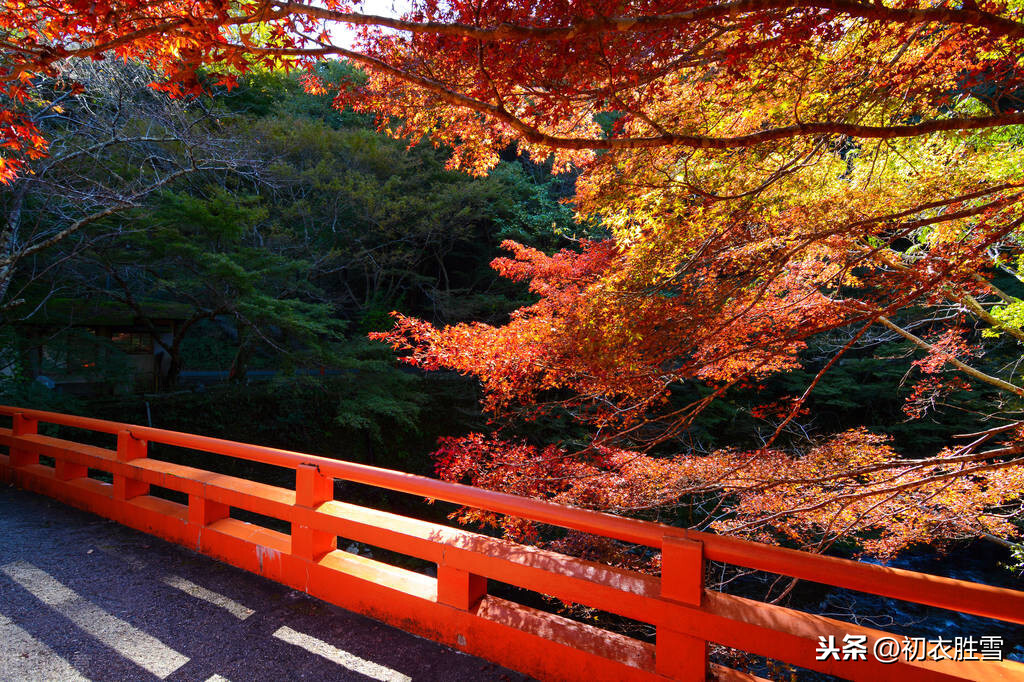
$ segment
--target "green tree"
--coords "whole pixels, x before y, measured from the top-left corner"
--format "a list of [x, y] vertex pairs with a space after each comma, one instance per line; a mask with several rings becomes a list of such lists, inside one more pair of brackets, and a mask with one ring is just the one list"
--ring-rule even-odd
[[[223, 186], [210, 186], [190, 192], [163, 191], [150, 205], [133, 213], [133, 228], [118, 230], [114, 236], [89, 252], [89, 257], [75, 269], [81, 285], [99, 297], [108, 297], [128, 307], [155, 332], [156, 326], [143, 305], [151, 298], [190, 306], [191, 314], [177, 326], [170, 340], [156, 339], [171, 359], [166, 382], [173, 386], [182, 368], [182, 343], [202, 320], [226, 320], [236, 327], [238, 348], [232, 368], [234, 377], [244, 376], [246, 361], [256, 344], [270, 346], [292, 362], [305, 361], [324, 363], [330, 356], [330, 343], [340, 338], [341, 328], [318, 288], [311, 282], [312, 262], [294, 255], [284, 243], [267, 244], [259, 229], [267, 214], [259, 196], [230, 191]], [[105, 272], [113, 287], [98, 287], [95, 272]]]

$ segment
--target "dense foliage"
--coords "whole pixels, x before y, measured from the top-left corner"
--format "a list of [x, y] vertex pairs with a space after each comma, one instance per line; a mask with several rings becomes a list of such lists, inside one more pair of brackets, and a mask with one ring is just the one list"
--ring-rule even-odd
[[[544, 168], [511, 157], [488, 178], [473, 178], [444, 168], [444, 152], [425, 145], [412, 147], [378, 134], [367, 117], [332, 109], [330, 97], [304, 93], [299, 76], [266, 71], [249, 75], [237, 87], [196, 100], [178, 101], [144, 87], [121, 92], [125, 128], [150, 126], [147, 136], [160, 142], [95, 144], [86, 156], [80, 130], [119, 133], [96, 107], [117, 83], [140, 81], [138, 66], [106, 65], [79, 94], [61, 98], [62, 114], [79, 122], [78, 128], [48, 127], [52, 153], [34, 172], [0, 192], [0, 200], [17, 209], [19, 223], [10, 244], [20, 254], [10, 270], [4, 316], [4, 402], [101, 413], [116, 419], [221, 435], [429, 472], [425, 455], [440, 436], [481, 426], [472, 383], [452, 377], [425, 378], [397, 366], [385, 347], [365, 340], [366, 331], [387, 328], [391, 309], [402, 306], [439, 322], [499, 319], [524, 301], [525, 289], [502, 283], [487, 265], [502, 238], [513, 237], [552, 249], [574, 227], [563, 180], [551, 178]], [[207, 148], [231, 164], [193, 168], [108, 207], [82, 205], [80, 188], [125, 183], [127, 169], [143, 168], [136, 154], [164, 149], [169, 159], [183, 144], [170, 128], [158, 131], [142, 105], [173, 108], [181, 119], [205, 126]], [[132, 396], [130, 350], [90, 332], [114, 323], [152, 333], [155, 351], [168, 357], [159, 388], [169, 395]], [[78, 399], [33, 380], [25, 356], [41, 349], [44, 361], [34, 369], [46, 378], [68, 374], [95, 389]], [[352, 73], [341, 64], [325, 63], [316, 68], [322, 79]], [[195, 393], [219, 376], [238, 385]], [[265, 431], [252, 428], [251, 413], [270, 414]], [[65, 157], [83, 159], [74, 166], [55, 155], [58, 148], [70, 149]], [[110, 194], [95, 190], [97, 206]], [[217, 408], [217, 401], [250, 409]]]
[[[293, 243], [314, 265], [299, 299], [312, 306], [324, 291], [367, 331], [388, 307], [403, 311], [390, 331], [378, 333], [420, 368], [454, 370], [480, 379], [486, 408], [505, 429], [444, 442], [437, 471], [445, 478], [634, 514], [673, 515], [682, 523], [822, 548], [855, 534], [879, 556], [934, 538], [1015, 535], [1024, 487], [1024, 441], [1017, 367], [1022, 320], [1020, 228], [1024, 220], [1023, 6], [1019, 3], [845, 2], [417, 2], [403, 19], [366, 16], [335, 0], [320, 5], [122, 0], [98, 4], [16, 2], [0, 26], [6, 32], [7, 160], [0, 172], [11, 178], [44, 152], [39, 126], [18, 102], [33, 99], [34, 74], [56, 77], [66, 59], [114, 54], [145, 59], [168, 76], [161, 87], [177, 95], [201, 91], [201, 79], [236, 87], [239, 73], [340, 55], [367, 72], [308, 73], [303, 82], [311, 95], [336, 93], [335, 105], [375, 113], [381, 130], [416, 141], [425, 136], [453, 150], [447, 164], [504, 184], [496, 195], [482, 181], [440, 175], [437, 152], [420, 146], [416, 181], [381, 181], [388, 145], [368, 132], [304, 135], [304, 125], [257, 124], [278, 165], [260, 162], [278, 186], [273, 200], [256, 188], [288, 259]], [[960, 441], [894, 442], [846, 416], [825, 419], [807, 411], [828, 403], [830, 374], [848, 360], [868, 361], [902, 356], [910, 384], [904, 415], [927, 420], [945, 403], [980, 413], [958, 423], [979, 427]], [[522, 212], [547, 191], [517, 176], [533, 162], [579, 173], [574, 196], [579, 217], [600, 224], [572, 247], [529, 239], [556, 209]], [[478, 266], [503, 230], [510, 255], [493, 261], [497, 274], [528, 287], [533, 296], [503, 323]], [[724, 400], [761, 423], [728, 443], [699, 436]], [[355, 48], [332, 43], [329, 28], [337, 23], [363, 27]], [[522, 536], [535, 531], [523, 525], [474, 515]], [[528, 160], [511, 167], [501, 159], [513, 143]], [[406, 204], [409, 187], [429, 187], [431, 199]], [[189, 191], [196, 201], [215, 200], [216, 191]], [[246, 317], [241, 297], [229, 304], [237, 318]], [[379, 154], [355, 151], [360, 144], [383, 145]], [[358, 160], [351, 168], [329, 165], [337, 158]], [[519, 196], [502, 212], [498, 196]], [[274, 109], [259, 92], [250, 104]]]

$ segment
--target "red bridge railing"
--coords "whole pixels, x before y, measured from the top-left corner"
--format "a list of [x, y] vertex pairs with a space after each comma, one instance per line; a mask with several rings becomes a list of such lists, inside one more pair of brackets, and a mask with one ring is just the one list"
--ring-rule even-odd
[[[0, 414], [12, 417], [11, 428], [0, 428], [2, 479], [188, 547], [347, 608], [498, 663], [542, 678], [590, 680], [671, 679], [754, 679], [750, 675], [707, 662], [709, 642], [850, 680], [1024, 680], [1024, 665], [1006, 661], [957, 661], [947, 646], [927, 660], [881, 661], [873, 655], [878, 639], [906, 640], [883, 631], [706, 589], [704, 564], [710, 560], [1024, 625], [1024, 592], [807, 553], [554, 504], [322, 457], [160, 429], [0, 405]], [[450, 502], [649, 546], [662, 551], [662, 576], [654, 577], [333, 499], [335, 478]], [[488, 578], [653, 625], [657, 629], [655, 645], [486, 594]], [[296, 471], [293, 490], [147, 457], [150, 442], [273, 465]], [[338, 536], [436, 563], [436, 578], [337, 549]], [[115, 450], [39, 434], [39, 422], [115, 435]], [[834, 655], [822, 657], [820, 645], [830, 637], [841, 647], [845, 637], [861, 642], [867, 654], [846, 660]], [[233, 507], [290, 523], [291, 533], [283, 533], [229, 517]], [[148, 494], [153, 485], [187, 494], [187, 505]], [[109, 473], [112, 483], [89, 477], [90, 469]], [[40, 464], [40, 455], [53, 459], [55, 466]]]

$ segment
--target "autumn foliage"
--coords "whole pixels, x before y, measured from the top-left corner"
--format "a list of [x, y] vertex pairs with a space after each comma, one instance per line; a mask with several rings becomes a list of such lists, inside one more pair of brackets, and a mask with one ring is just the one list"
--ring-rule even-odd
[[[346, 3], [107, 2], [93, 3], [5, 0], [2, 76], [8, 102], [3, 173], [9, 176], [44, 144], [18, 123], [17, 102], [35, 73], [57, 73], [61, 59], [109, 55], [146, 60], [168, 74], [163, 86], [182, 95], [197, 89], [199, 66], [229, 85], [232, 72], [339, 56], [365, 67], [368, 80], [341, 88], [336, 104], [379, 113], [382, 130], [451, 146], [453, 167], [485, 174], [509, 145], [539, 160], [554, 156], [554, 170], [578, 169], [576, 204], [580, 217], [600, 225], [601, 233], [553, 256], [509, 242], [510, 257], [494, 261], [498, 273], [527, 284], [537, 299], [500, 326], [466, 324], [443, 328], [399, 315], [385, 339], [420, 368], [453, 370], [479, 377], [490, 413], [529, 419], [560, 413], [590, 434], [573, 442], [543, 444], [476, 435], [442, 444], [437, 473], [451, 480], [632, 514], [685, 506], [692, 525], [820, 547], [851, 533], [869, 532], [864, 549], [884, 556], [917, 541], [986, 533], [1010, 537], [1024, 484], [1024, 442], [1014, 408], [960, 444], [912, 459], [899, 456], [883, 436], [856, 429], [783, 450], [776, 436], [800, 414], [821, 375], [870, 334], [890, 333], [920, 348], [922, 377], [907, 411], [920, 415], [956, 382], [982, 383], [1017, 401], [1024, 392], [1009, 373], [999, 377], [973, 367], [976, 351], [960, 329], [975, 326], [1024, 342], [1015, 298], [991, 284], [996, 271], [1018, 276], [1024, 182], [1024, 6], [1016, 2], [738, 0], [734, 2], [420, 1], [401, 19], [368, 16]], [[759, 449], [700, 452], [684, 449], [680, 435], [722, 393], [797, 367], [810, 338], [849, 329], [847, 340], [802, 394], [758, 409], [776, 428]], [[899, 317], [937, 309], [948, 312], [923, 336]], [[355, 46], [333, 44], [329, 27], [344, 24], [361, 29]], [[674, 386], [701, 386], [701, 397], [683, 406], [668, 400]], [[466, 512], [468, 519], [500, 523], [512, 534], [528, 537], [538, 529]]]

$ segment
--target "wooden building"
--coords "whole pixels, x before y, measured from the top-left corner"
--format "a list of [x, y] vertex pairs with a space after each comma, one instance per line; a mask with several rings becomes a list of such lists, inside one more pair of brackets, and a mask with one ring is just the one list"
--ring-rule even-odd
[[143, 316], [139, 316], [131, 308], [115, 302], [66, 299], [51, 299], [40, 306], [29, 316], [16, 324], [20, 345], [21, 371], [50, 387], [78, 395], [92, 395], [131, 392], [153, 392], [160, 388], [167, 374], [169, 357], [159, 341], [169, 344], [179, 324], [190, 315], [190, 307], [177, 304], [147, 300], [141, 305]]

